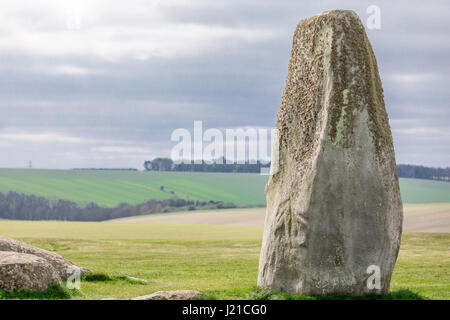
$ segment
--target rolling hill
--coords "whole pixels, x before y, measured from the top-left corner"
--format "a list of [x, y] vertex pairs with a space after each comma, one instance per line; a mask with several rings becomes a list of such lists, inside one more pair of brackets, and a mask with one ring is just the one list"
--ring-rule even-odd
[[[55, 199], [59, 198], [71, 200], [83, 204], [90, 202], [94, 202], [102, 206], [113, 207], [123, 202], [131, 204], [136, 204], [152, 199], [162, 200], [173, 196], [169, 191], [174, 190], [176, 196], [187, 199], [208, 201], [209, 200], [232, 202], [237, 204], [260, 205], [265, 205], [264, 187], [269, 176], [247, 173], [154, 172], [121, 171], [54, 170], [32, 169], [0, 169], [0, 192], [16, 191], [20, 193], [33, 194]], [[450, 183], [428, 180], [400, 178], [400, 187], [404, 203], [421, 203], [450, 202]], [[164, 191], [159, 190], [164, 185]]]

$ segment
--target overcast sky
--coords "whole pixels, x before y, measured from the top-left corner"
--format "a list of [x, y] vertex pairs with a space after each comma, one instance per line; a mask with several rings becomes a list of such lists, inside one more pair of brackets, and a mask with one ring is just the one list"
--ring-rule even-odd
[[446, 1], [285, 1], [139, 0], [115, 1], [36, 0], [32, 1], [0, 0], [0, 167], [26, 167], [30, 159], [35, 167], [46, 168], [101, 167], [135, 167], [141, 169], [143, 161], [158, 156], [168, 156], [175, 143], [170, 141], [171, 132], [178, 128], [193, 129], [193, 120], [203, 120], [205, 128], [274, 127], [286, 75], [293, 33], [300, 19], [332, 9], [351, 9], [357, 12], [364, 24], [368, 17], [366, 10], [369, 5], [378, 5], [381, 10], [381, 30], [366, 30], [377, 57], [385, 94], [385, 100], [394, 139], [397, 162], [435, 166], [450, 166], [450, 89], [450, 3]]

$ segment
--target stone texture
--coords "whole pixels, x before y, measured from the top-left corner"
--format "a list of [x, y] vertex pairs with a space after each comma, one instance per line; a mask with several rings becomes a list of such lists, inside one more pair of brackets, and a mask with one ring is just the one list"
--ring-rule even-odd
[[[259, 269], [258, 286], [309, 295], [319, 295], [337, 293], [355, 295], [370, 293], [388, 294], [391, 276], [399, 250], [403, 215], [395, 162], [393, 143], [375, 56], [358, 15], [351, 11], [333, 10], [300, 21], [295, 31], [287, 77], [276, 124], [279, 146], [272, 161], [272, 173], [266, 187], [267, 209]], [[366, 271], [370, 265], [379, 265], [381, 273], [381, 289], [369, 290], [366, 283], [369, 276]]]
[[140, 296], [140, 297], [133, 298], [130, 300], [193, 300], [202, 298], [203, 296], [201, 292], [190, 290], [177, 290], [173, 291], [159, 291], [149, 295]]
[[90, 273], [90, 270], [77, 266], [68, 260], [64, 258], [60, 255], [56, 253], [45, 250], [26, 244], [22, 242], [7, 238], [3, 237], [0, 237], [0, 251], [9, 251], [14, 252], [31, 254], [37, 256], [46, 260], [51, 266], [55, 268], [59, 275], [61, 279], [65, 281], [71, 276], [74, 268], [80, 268], [80, 275]]
[[0, 251], [0, 289], [7, 291], [19, 291], [23, 290], [30, 291], [46, 291], [51, 285], [61, 283], [61, 279], [57, 271], [44, 259], [31, 254]]

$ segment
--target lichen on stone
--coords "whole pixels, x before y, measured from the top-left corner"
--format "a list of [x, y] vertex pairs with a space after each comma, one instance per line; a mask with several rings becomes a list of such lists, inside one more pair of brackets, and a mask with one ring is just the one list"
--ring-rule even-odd
[[383, 271], [383, 286], [377, 293], [387, 293], [400, 242], [402, 215], [402, 207], [395, 167], [395, 158], [392, 139], [376, 60], [362, 24], [357, 15], [353, 11], [335, 10], [301, 20], [295, 30], [285, 86], [277, 119], [279, 143], [279, 158], [272, 161], [278, 165], [277, 173], [271, 176], [266, 187], [267, 209], [261, 255], [258, 285], [303, 294], [347, 293], [357, 295], [368, 293], [365, 284], [367, 263], [378, 263]]

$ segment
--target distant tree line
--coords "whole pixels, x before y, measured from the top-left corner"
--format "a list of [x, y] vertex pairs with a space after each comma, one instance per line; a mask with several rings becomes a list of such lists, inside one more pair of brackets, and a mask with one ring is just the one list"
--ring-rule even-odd
[[196, 163], [193, 161], [186, 163], [175, 164], [170, 158], [157, 158], [150, 161], [144, 161], [144, 167], [146, 171], [171, 171], [194, 172], [228, 172], [251, 173], [260, 173], [262, 168], [270, 168], [270, 162], [262, 164], [259, 160], [252, 164], [248, 161], [244, 163], [230, 163], [224, 158], [216, 160], [210, 163], [203, 161]]
[[398, 164], [397, 167], [398, 176], [400, 177], [409, 178], [428, 179], [446, 181], [450, 181], [450, 167], [444, 168], [437, 168], [421, 166], [414, 165], [410, 165]]
[[152, 200], [136, 205], [131, 205], [123, 203], [113, 208], [102, 207], [94, 203], [90, 203], [85, 206], [81, 206], [73, 201], [61, 199], [55, 200], [50, 200], [44, 197], [33, 195], [26, 195], [11, 191], [6, 194], [0, 193], [0, 219], [27, 220], [53, 220], [76, 221], [101, 221], [125, 217], [149, 214], [153, 213], [186, 210], [193, 210], [205, 208], [231, 208], [236, 206], [230, 203], [224, 203], [220, 201], [199, 201], [187, 200], [175, 197], [164, 200]]
[[[270, 163], [262, 163], [258, 161], [255, 163], [227, 163], [225, 158], [208, 163], [201, 161], [201, 163], [193, 163], [195, 162], [175, 164], [170, 158], [157, 158], [150, 161], [144, 161], [144, 167], [146, 171], [173, 171], [196, 172], [237, 172], [260, 173], [262, 168], [270, 168]], [[444, 168], [435, 168], [422, 166], [398, 164], [397, 167], [398, 177], [439, 180], [444, 181], [450, 181], [450, 167]]]

